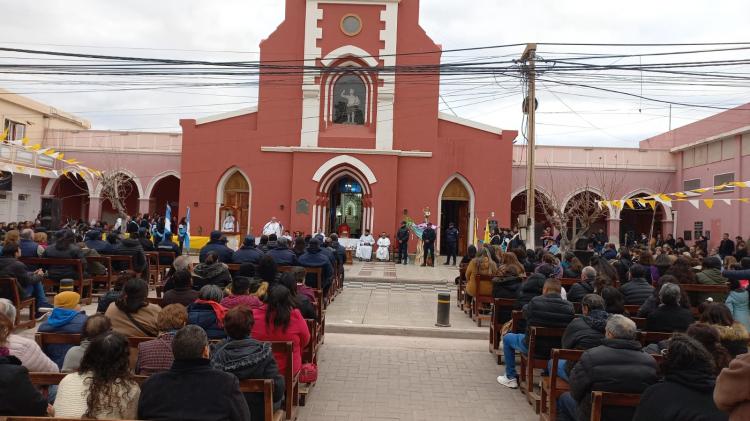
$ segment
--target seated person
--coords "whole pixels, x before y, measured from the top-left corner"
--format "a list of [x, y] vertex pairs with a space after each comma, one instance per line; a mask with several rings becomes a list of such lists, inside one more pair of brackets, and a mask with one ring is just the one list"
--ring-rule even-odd
[[714, 302], [705, 304], [699, 320], [703, 323], [706, 323], [714, 327], [719, 333], [722, 345], [726, 348], [733, 358], [737, 356], [748, 352], [748, 341], [750, 337], [744, 325], [734, 320], [729, 309], [722, 303]]
[[289, 247], [288, 241], [285, 237], [280, 237], [276, 243], [276, 247], [270, 249], [266, 254], [272, 257], [278, 266], [298, 266], [297, 257], [294, 253]]
[[624, 297], [625, 305], [641, 305], [653, 294], [653, 288], [651, 284], [646, 278], [647, 269], [642, 265], [635, 263], [629, 268], [629, 278], [628, 282], [621, 286], [620, 290]]
[[[560, 294], [561, 288], [560, 281], [554, 278], [550, 278], [545, 281], [541, 296], [534, 297], [523, 309], [524, 317], [527, 321], [525, 334], [507, 333], [503, 338], [503, 355], [505, 363], [505, 375], [498, 376], [497, 381], [504, 386], [511, 388], [518, 388], [517, 376], [515, 366], [515, 351], [517, 350], [525, 354], [528, 353], [528, 338], [531, 327], [535, 326], [550, 327], [566, 327], [574, 318], [573, 305], [562, 298]], [[541, 339], [537, 342], [536, 357], [547, 354], [547, 358], [552, 347], [558, 347]]]
[[[275, 410], [280, 408], [284, 398], [285, 388], [285, 381], [284, 376], [280, 374], [272, 352], [271, 344], [267, 342], [260, 342], [249, 336], [255, 322], [252, 310], [243, 306], [239, 306], [228, 311], [224, 320], [224, 327], [227, 338], [212, 348], [211, 357], [211, 367], [233, 374], [240, 380], [251, 379], [272, 379], [274, 383], [273, 393]], [[245, 396], [253, 421], [264, 420], [264, 402], [262, 394], [254, 393], [246, 393]]]
[[183, 306], [187, 306], [194, 302], [199, 296], [199, 292], [192, 288], [192, 275], [188, 270], [184, 269], [175, 272], [172, 278], [173, 288], [165, 292], [163, 296], [163, 305], [176, 304], [182, 304]]
[[111, 244], [106, 241], [102, 240], [102, 232], [97, 229], [93, 229], [86, 232], [84, 244], [90, 249], [95, 250], [100, 254], [107, 254], [111, 248]]
[[[591, 420], [591, 391], [599, 391], [625, 393], [639, 393], [657, 381], [657, 365], [654, 358], [642, 351], [640, 342], [636, 340], [636, 327], [633, 321], [621, 315], [613, 315], [607, 320], [605, 338], [602, 345], [586, 350], [571, 372], [569, 381], [570, 391], [563, 394], [558, 400], [558, 420]], [[632, 418], [634, 409], [627, 407], [608, 407], [603, 410], [603, 419], [610, 421], [626, 421]]]
[[[144, 277], [148, 277], [148, 263], [137, 232], [130, 233], [130, 238], [124, 238], [108, 253], [112, 255], [129, 256], [132, 258], [132, 270]], [[123, 262], [113, 262], [112, 265], [113, 271], [119, 271], [128, 269], [127, 265]]]
[[[0, 347], [8, 350], [10, 355], [16, 357], [29, 372], [58, 372], [59, 368], [50, 358], [46, 356], [35, 340], [16, 334], [11, 331], [0, 343]], [[17, 311], [12, 302], [4, 298], [0, 298], [0, 315], [4, 316], [6, 319], [14, 321], [16, 317]]]
[[660, 300], [662, 304], [652, 313], [648, 316], [646, 324], [646, 330], [656, 332], [684, 332], [695, 321], [691, 311], [685, 308], [680, 305], [681, 293], [679, 285], [668, 283], [664, 283], [659, 293]]
[[[173, 237], [171, 231], [166, 231], [164, 237], [161, 242], [156, 245], [156, 250], [160, 252], [170, 252], [174, 253], [175, 258], [180, 255], [179, 250], [179, 245], [173, 241]], [[159, 266], [170, 266], [174, 263], [174, 258], [168, 255], [160, 254], [159, 259]]]
[[[15, 278], [21, 294], [23, 298], [30, 296], [36, 298], [36, 312], [35, 316], [38, 320], [47, 314], [38, 310], [42, 308], [52, 308], [53, 306], [47, 300], [45, 292], [42, 284], [44, 271], [40, 268], [31, 273], [24, 263], [17, 260], [21, 255], [21, 251], [16, 243], [6, 243], [2, 248], [2, 255], [0, 258], [0, 277], [10, 277]], [[11, 291], [0, 291], [0, 294], [10, 299]]]
[[[327, 255], [321, 252], [320, 244], [319, 240], [312, 238], [305, 253], [299, 257], [299, 265], [308, 268], [322, 268], [322, 287], [325, 296], [332, 282], [333, 268], [330, 260]], [[306, 278], [305, 284], [312, 288], [318, 288], [317, 281], [314, 274], [308, 274]]]
[[260, 284], [258, 280], [247, 278], [248, 277], [237, 276], [232, 283], [231, 288], [231, 295], [224, 297], [221, 301], [221, 305], [228, 309], [230, 309], [241, 305], [252, 309], [261, 307], [263, 304], [261, 300], [256, 296], [250, 293], [251, 283], [255, 284], [256, 291]]
[[223, 328], [223, 320], [227, 309], [220, 304], [223, 298], [223, 292], [217, 285], [205, 285], [200, 291], [199, 298], [187, 307], [188, 317], [188, 324], [197, 325], [204, 329], [210, 339], [222, 339], [225, 335]]
[[143, 279], [137, 278], [132, 278], [127, 281], [119, 298], [108, 306], [105, 315], [111, 320], [113, 330], [121, 333], [127, 336], [146, 336], [155, 337], [158, 333], [158, 329], [156, 323], [157, 316], [161, 309], [158, 305], [149, 303], [147, 299], [148, 293], [148, 284]]
[[[83, 330], [87, 317], [85, 312], [81, 310], [80, 301], [80, 295], [72, 291], [64, 291], [57, 294], [54, 298], [54, 308], [47, 320], [39, 326], [38, 331], [44, 333], [81, 334]], [[66, 353], [74, 346], [67, 344], [51, 344], [46, 346], [44, 352], [61, 368], [62, 368]]]
[[247, 263], [258, 264], [260, 259], [263, 257], [264, 253], [256, 247], [255, 238], [251, 235], [247, 235], [244, 239], [242, 246], [238, 250], [233, 253], [231, 260], [232, 263], [240, 264]]
[[721, 371], [716, 380], [713, 396], [714, 402], [719, 409], [729, 414], [729, 420], [745, 420], [750, 419], [750, 388], [747, 387], [747, 379], [750, 378], [750, 352], [739, 356], [730, 362], [728, 368]]
[[10, 351], [5, 345], [14, 327], [11, 321], [4, 314], [0, 313], [0, 397], [0, 413], [6, 416], [53, 416], [54, 412], [48, 404], [46, 399], [35, 387], [30, 381], [28, 369], [22, 366], [21, 362], [17, 357], [10, 355]]
[[[63, 230], [57, 232], [55, 236], [56, 240], [54, 244], [46, 249], [41, 257], [45, 258], [68, 259], [77, 259], [81, 260], [82, 268], [85, 274], [87, 268], [85, 259], [81, 250], [76, 244], [75, 234], [70, 230]], [[70, 265], [49, 265], [47, 269], [47, 278], [57, 281], [64, 279], [78, 279], [82, 275], [77, 272], [76, 268]]]
[[[701, 265], [702, 270], [696, 274], [697, 283], [705, 285], [727, 285], [728, 279], [723, 276], [721, 272], [722, 260], [717, 256], [710, 256], [703, 259]], [[706, 301], [709, 297], [718, 302], [724, 302], [726, 298], [726, 293], [696, 293], [694, 298], [691, 293], [691, 299], [695, 299], [697, 303]]]
[[580, 302], [584, 295], [594, 293], [594, 285], [597, 274], [595, 269], [590, 266], [586, 266], [581, 270], [580, 279], [582, 280], [571, 286], [566, 298], [571, 302]]
[[[583, 297], [581, 305], [583, 315], [576, 318], [567, 326], [561, 340], [562, 349], [575, 349], [586, 350], [600, 345], [605, 337], [605, 328], [609, 315], [604, 309], [605, 304], [603, 298], [595, 294], [588, 294]], [[558, 365], [558, 375], [567, 381], [570, 370], [564, 360], [561, 360]]]
[[118, 272], [118, 273], [112, 286], [112, 289], [106, 292], [103, 296], [99, 298], [97, 305], [97, 313], [104, 313], [112, 302], [115, 302], [120, 297], [124, 285], [128, 280], [137, 276], [136, 272], [129, 270]]
[[124, 335], [114, 332], [108, 332], [94, 339], [82, 359], [78, 371], [67, 375], [60, 381], [55, 400], [54, 407], [56, 416], [67, 418], [116, 419], [134, 419], [137, 415], [137, 407], [141, 389], [133, 379], [129, 369], [129, 341]]
[[173, 339], [172, 348], [174, 362], [169, 371], [153, 374], [141, 386], [141, 396], [138, 406], [138, 419], [153, 420], [219, 420], [242, 421], [251, 419], [247, 403], [239, 388], [239, 382], [236, 376], [210, 367], [208, 339], [204, 330], [198, 326], [188, 325], [178, 331]]
[[632, 421], [658, 420], [669, 421], [696, 420], [728, 420], [727, 415], [718, 410], [714, 402], [715, 377], [712, 357], [708, 352], [698, 341], [683, 334], [676, 334], [670, 339], [661, 368], [661, 372], [664, 376], [664, 381], [652, 385], [642, 392], [641, 398]]
[[225, 287], [231, 282], [231, 275], [226, 264], [220, 261], [219, 255], [213, 251], [209, 251], [202, 262], [195, 266], [193, 270], [194, 282], [194, 289], [200, 289], [206, 285], [215, 285], [223, 289]]
[[221, 232], [215, 230], [210, 233], [210, 239], [203, 248], [202, 247], [199, 253], [199, 262], [204, 262], [210, 252], [214, 252], [218, 258], [218, 261], [225, 263], [231, 263], [232, 256], [234, 252], [233, 250], [226, 246], [226, 242]]
[[84, 324], [80, 345], [74, 346], [68, 350], [65, 356], [61, 372], [66, 373], [77, 371], [80, 365], [82, 359], [92, 340], [103, 334], [111, 331], [111, 323], [108, 318], [101, 314], [96, 314], [87, 318]]
[[309, 297], [303, 294], [298, 294], [298, 286], [295, 273], [289, 272], [284, 272], [281, 277], [278, 284], [287, 287], [291, 293], [292, 299], [295, 303], [295, 308], [299, 309], [303, 317], [307, 319], [317, 320], [317, 316], [314, 304]]
[[187, 324], [188, 316], [186, 308], [180, 304], [171, 304], [165, 306], [157, 317], [157, 326], [159, 330], [159, 334], [155, 339], [143, 342], [138, 345], [138, 352], [135, 370], [135, 374], [148, 376], [158, 372], [169, 370], [173, 363], [172, 344], [176, 332]]

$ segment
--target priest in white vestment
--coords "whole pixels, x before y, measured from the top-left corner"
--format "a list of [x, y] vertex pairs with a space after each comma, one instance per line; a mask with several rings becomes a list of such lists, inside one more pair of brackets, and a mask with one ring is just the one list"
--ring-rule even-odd
[[283, 228], [281, 224], [276, 217], [272, 217], [270, 221], [266, 223], [262, 231], [262, 234], [267, 236], [272, 234], [276, 234], [277, 238], [281, 237], [283, 232]]
[[360, 237], [356, 252], [356, 257], [361, 260], [370, 261], [372, 257], [372, 247], [375, 243], [375, 238], [371, 235], [369, 230], [365, 230], [365, 234]]
[[376, 258], [380, 261], [389, 261], [389, 248], [391, 243], [385, 232], [383, 232], [377, 242], [378, 248], [376, 254]]

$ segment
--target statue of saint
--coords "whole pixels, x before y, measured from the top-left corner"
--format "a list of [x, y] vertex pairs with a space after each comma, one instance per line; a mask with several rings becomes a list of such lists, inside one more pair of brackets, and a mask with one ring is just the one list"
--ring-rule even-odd
[[234, 217], [231, 212], [228, 212], [222, 224], [222, 231], [225, 232], [234, 232], [235, 230], [235, 223], [236, 221]]
[[342, 90], [341, 97], [345, 99], [346, 103], [347, 123], [352, 124], [356, 124], [355, 117], [356, 117], [356, 113], [360, 105], [360, 100], [358, 96], [354, 94], [354, 89], [350, 88], [348, 94], [346, 94], [345, 90]]

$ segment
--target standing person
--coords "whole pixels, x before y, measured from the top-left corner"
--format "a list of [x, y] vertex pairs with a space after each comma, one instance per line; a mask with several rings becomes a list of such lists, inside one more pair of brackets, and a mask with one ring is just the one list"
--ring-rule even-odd
[[410, 234], [407, 225], [406, 221], [402, 221], [401, 226], [397, 232], [398, 250], [398, 259], [397, 263], [403, 263], [405, 266], [408, 262], [408, 243]]
[[429, 258], [431, 258], [430, 262], [432, 263], [429, 265], [434, 267], [434, 262], [435, 256], [434, 247], [435, 247], [434, 243], [436, 239], [436, 232], [432, 224], [427, 220], [425, 228], [422, 235], [424, 255], [423, 260], [422, 266], [426, 266]]
[[56, 416], [68, 418], [122, 419], [136, 419], [140, 389], [129, 369], [129, 346], [127, 338], [123, 335], [115, 332], [111, 332], [99, 336], [93, 340], [85, 353], [77, 372], [66, 375], [61, 381], [58, 388], [54, 406]]
[[209, 358], [210, 354], [207, 335], [203, 329], [194, 325], [188, 325], [177, 332], [172, 342], [172, 350], [174, 361], [169, 371], [153, 374], [143, 384], [141, 390], [141, 398], [138, 404], [138, 419], [161, 420], [183, 420], [208, 421], [219, 420], [242, 421], [251, 419], [247, 403], [239, 388], [239, 382], [236, 376], [211, 367]]
[[729, 277], [730, 292], [725, 302], [725, 304], [729, 309], [734, 320], [744, 325], [746, 330], [750, 331], [750, 310], [749, 305], [750, 299], [748, 291], [740, 286], [740, 281]]
[[376, 258], [380, 261], [386, 261], [390, 260], [390, 256], [389, 249], [391, 244], [390, 240], [385, 232], [382, 232], [379, 239], [378, 238], [377, 244], [378, 248], [376, 254]]
[[457, 248], [459, 236], [459, 230], [455, 226], [453, 222], [450, 222], [445, 234], [446, 244], [446, 251], [447, 259], [444, 265], [450, 265], [451, 259], [453, 259], [453, 265], [456, 265], [457, 252]]
[[183, 248], [184, 242], [187, 234], [187, 222], [185, 217], [182, 217], [179, 222], [177, 233], [178, 234], [179, 246], [179, 255], [183, 255]]
[[277, 235], [277, 238], [282, 236], [283, 232], [283, 226], [274, 215], [271, 220], [264, 225], [262, 232], [262, 234], [267, 236], [273, 234]]
[[733, 255], [735, 251], [735, 243], [730, 238], [728, 233], [724, 233], [721, 241], [719, 247], [718, 252], [722, 260], [727, 256]]

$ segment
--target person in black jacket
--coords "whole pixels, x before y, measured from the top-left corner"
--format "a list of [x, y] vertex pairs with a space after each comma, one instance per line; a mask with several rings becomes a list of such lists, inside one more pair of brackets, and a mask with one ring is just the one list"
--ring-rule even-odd
[[279, 266], [298, 266], [297, 256], [293, 252], [289, 247], [287, 238], [281, 237], [276, 242], [276, 246], [268, 251], [267, 255], [271, 256], [277, 264]]
[[718, 249], [718, 253], [722, 260], [727, 256], [732, 256], [735, 251], [735, 243], [730, 238], [728, 233], [724, 233]]
[[453, 265], [456, 265], [456, 261], [457, 249], [459, 237], [459, 230], [455, 226], [454, 222], [450, 222], [448, 227], [445, 233], [446, 249], [447, 261], [446, 259], [445, 265], [450, 265], [451, 259], [453, 259]]
[[[83, 267], [83, 271], [86, 272], [86, 261], [82, 251], [75, 243], [76, 238], [72, 231], [67, 230], [57, 232], [55, 244], [46, 249], [41, 257], [48, 258], [80, 259]], [[78, 279], [79, 275], [74, 268], [69, 265], [49, 265], [48, 270], [48, 278], [57, 281], [67, 278], [74, 279]]]
[[222, 237], [222, 232], [215, 230], [210, 233], [210, 239], [206, 245], [199, 251], [199, 262], [204, 262], [209, 252], [213, 251], [217, 253], [219, 260], [223, 263], [231, 263], [233, 253], [233, 250], [226, 246], [226, 243]]
[[[566, 327], [574, 317], [573, 305], [560, 297], [561, 287], [559, 279], [549, 278], [544, 284], [543, 295], [533, 298], [523, 309], [524, 315], [527, 325], [525, 334], [509, 333], [503, 337], [503, 349], [505, 365], [505, 375], [498, 376], [497, 381], [504, 386], [511, 388], [518, 388], [515, 364], [515, 350], [525, 353], [529, 353], [528, 346], [529, 333], [532, 326], [552, 327]], [[559, 347], [559, 340], [556, 345], [553, 341], [545, 340], [546, 338], [538, 338], [535, 358], [549, 358], [550, 348]]]
[[[327, 255], [321, 252], [319, 241], [315, 238], [310, 240], [307, 250], [298, 260], [300, 266], [314, 268], [318, 267], [322, 268], [322, 285], [325, 296], [332, 282], [333, 269], [330, 260]], [[305, 281], [306, 285], [312, 288], [318, 288], [317, 284], [317, 280], [314, 274], [308, 274]]]
[[[130, 234], [130, 238], [123, 239], [108, 253], [112, 255], [131, 256], [132, 260], [132, 269], [146, 279], [148, 279], [148, 264], [137, 232]], [[113, 271], [119, 271], [128, 269], [127, 265], [123, 262], [112, 262]]]
[[627, 305], [642, 305], [653, 293], [653, 286], [645, 279], [646, 269], [643, 265], [638, 264], [634, 264], [629, 268], [630, 280], [619, 288], [624, 297], [625, 303]]
[[101, 254], [106, 254], [109, 250], [111, 246], [107, 241], [102, 240], [102, 232], [97, 229], [92, 229], [87, 232], [85, 236], [85, 243], [87, 247], [96, 251]]
[[295, 308], [299, 309], [304, 319], [318, 320], [315, 306], [308, 296], [304, 294], [298, 294], [297, 279], [298, 270], [302, 270], [301, 279], [304, 279], [304, 268], [296, 267], [291, 271], [282, 273], [277, 284], [275, 285], [283, 285], [290, 291]]
[[[647, 318], [650, 315], [660, 306], [661, 302], [659, 298], [659, 294], [663, 285], [667, 283], [679, 284], [679, 281], [673, 275], [663, 275], [658, 280], [651, 296], [642, 304], [637, 313], [637, 317]], [[687, 293], [681, 289], [680, 306], [689, 310], [690, 308], [690, 302]]]
[[[0, 346], [0, 413], [4, 416], [53, 416], [52, 406], [48, 404], [46, 398], [34, 387], [29, 378], [29, 373], [16, 356], [10, 356], [8, 348]], [[5, 344], [8, 337], [13, 330], [13, 324], [5, 315], [0, 313], [0, 345]]]
[[714, 363], [713, 358], [703, 345], [694, 339], [682, 334], [677, 334], [670, 338], [664, 361], [661, 366], [665, 381], [650, 386], [643, 393], [632, 421], [649, 421], [653, 420], [668, 421], [700, 420], [705, 421], [723, 421], [729, 418], [728, 414], [722, 412], [716, 407], [713, 397], [715, 384]]
[[647, 317], [646, 327], [647, 331], [662, 332], [684, 332], [694, 321], [692, 313], [689, 309], [684, 308], [680, 306], [681, 294], [679, 285], [670, 283], [666, 283], [660, 289], [659, 296], [661, 303], [658, 308]]
[[[160, 252], [170, 252], [174, 253], [175, 258], [180, 256], [180, 249], [178, 244], [173, 241], [173, 237], [171, 231], [166, 231], [163, 240], [156, 245], [156, 250]], [[159, 266], [169, 266], [171, 267], [174, 262], [173, 258], [167, 255], [159, 255]]]
[[597, 274], [595, 269], [591, 266], [587, 266], [582, 269], [580, 277], [581, 281], [573, 285], [567, 293], [567, 300], [571, 302], [580, 302], [586, 294], [594, 293], [595, 288], [594, 284]]
[[409, 230], [407, 227], [406, 221], [402, 221], [401, 226], [398, 231], [396, 236], [398, 243], [398, 258], [397, 263], [402, 263], [406, 265], [408, 261], [408, 242], [410, 235]]
[[[34, 272], [30, 272], [25, 264], [17, 259], [22, 255], [19, 248], [16, 243], [7, 243], [2, 248], [2, 255], [0, 258], [0, 277], [8, 277], [15, 278], [21, 294], [22, 298], [32, 295], [37, 299], [37, 308], [42, 307], [52, 307], [46, 298], [43, 288], [40, 287], [43, 277], [43, 269], [38, 269]], [[0, 297], [12, 299], [10, 295], [12, 291], [4, 291], [0, 290]]]
[[[493, 298], [499, 298], [514, 299], [518, 296], [523, 280], [518, 273], [518, 269], [514, 266], [508, 266], [503, 276], [492, 279], [493, 285], [492, 292]], [[512, 310], [509, 308], [499, 309], [499, 321], [504, 322], [511, 320], [511, 316]]]
[[423, 256], [424, 260], [421, 266], [426, 266], [429, 258], [431, 258], [431, 266], [434, 266], [434, 260], [435, 258], [434, 251], [436, 236], [436, 232], [432, 225], [429, 221], [426, 221], [426, 226], [422, 234], [423, 246], [424, 255]]
[[154, 242], [150, 239], [150, 235], [147, 229], [141, 227], [138, 231], [138, 238], [142, 248], [145, 251], [155, 251], [156, 247]]
[[[572, 370], [569, 383], [570, 391], [563, 394], [558, 400], [558, 421], [590, 420], [591, 416], [591, 391], [601, 391], [623, 393], [640, 393], [657, 381], [657, 365], [654, 358], [642, 351], [640, 342], [636, 341], [636, 327], [633, 321], [621, 315], [611, 315], [607, 322], [605, 330], [606, 336], [601, 345], [587, 350]], [[605, 407], [602, 418], [611, 421], [630, 421], [635, 409], [626, 407]]]
[[208, 340], [206, 333], [201, 327], [189, 325], [177, 331], [172, 343], [174, 362], [170, 370], [152, 375], [143, 383], [138, 408], [138, 419], [157, 420], [169, 420], [188, 419], [198, 421], [209, 421], [220, 420], [241, 421], [250, 420], [251, 416], [246, 399], [240, 391], [238, 378], [234, 375], [210, 367]]
[[[211, 367], [233, 374], [240, 380], [251, 379], [272, 379], [274, 383], [273, 393], [275, 410], [280, 408], [284, 397], [285, 387], [285, 378], [280, 374], [269, 342], [260, 342], [250, 337], [250, 333], [255, 322], [252, 311], [247, 307], [239, 306], [228, 311], [224, 320], [224, 329], [228, 338], [214, 346], [211, 353]], [[265, 421], [263, 393], [245, 393], [245, 398], [251, 414], [252, 421]]]
[[255, 238], [251, 235], [247, 235], [244, 239], [242, 246], [232, 254], [231, 263], [241, 264], [248, 263], [257, 264], [263, 256], [265, 254], [256, 247]]
[[581, 306], [583, 315], [576, 318], [567, 326], [562, 338], [561, 344], [564, 349], [582, 349], [584, 350], [599, 346], [604, 338], [605, 327], [609, 314], [604, 310], [605, 304], [601, 296], [594, 294], [586, 294], [581, 302]]

